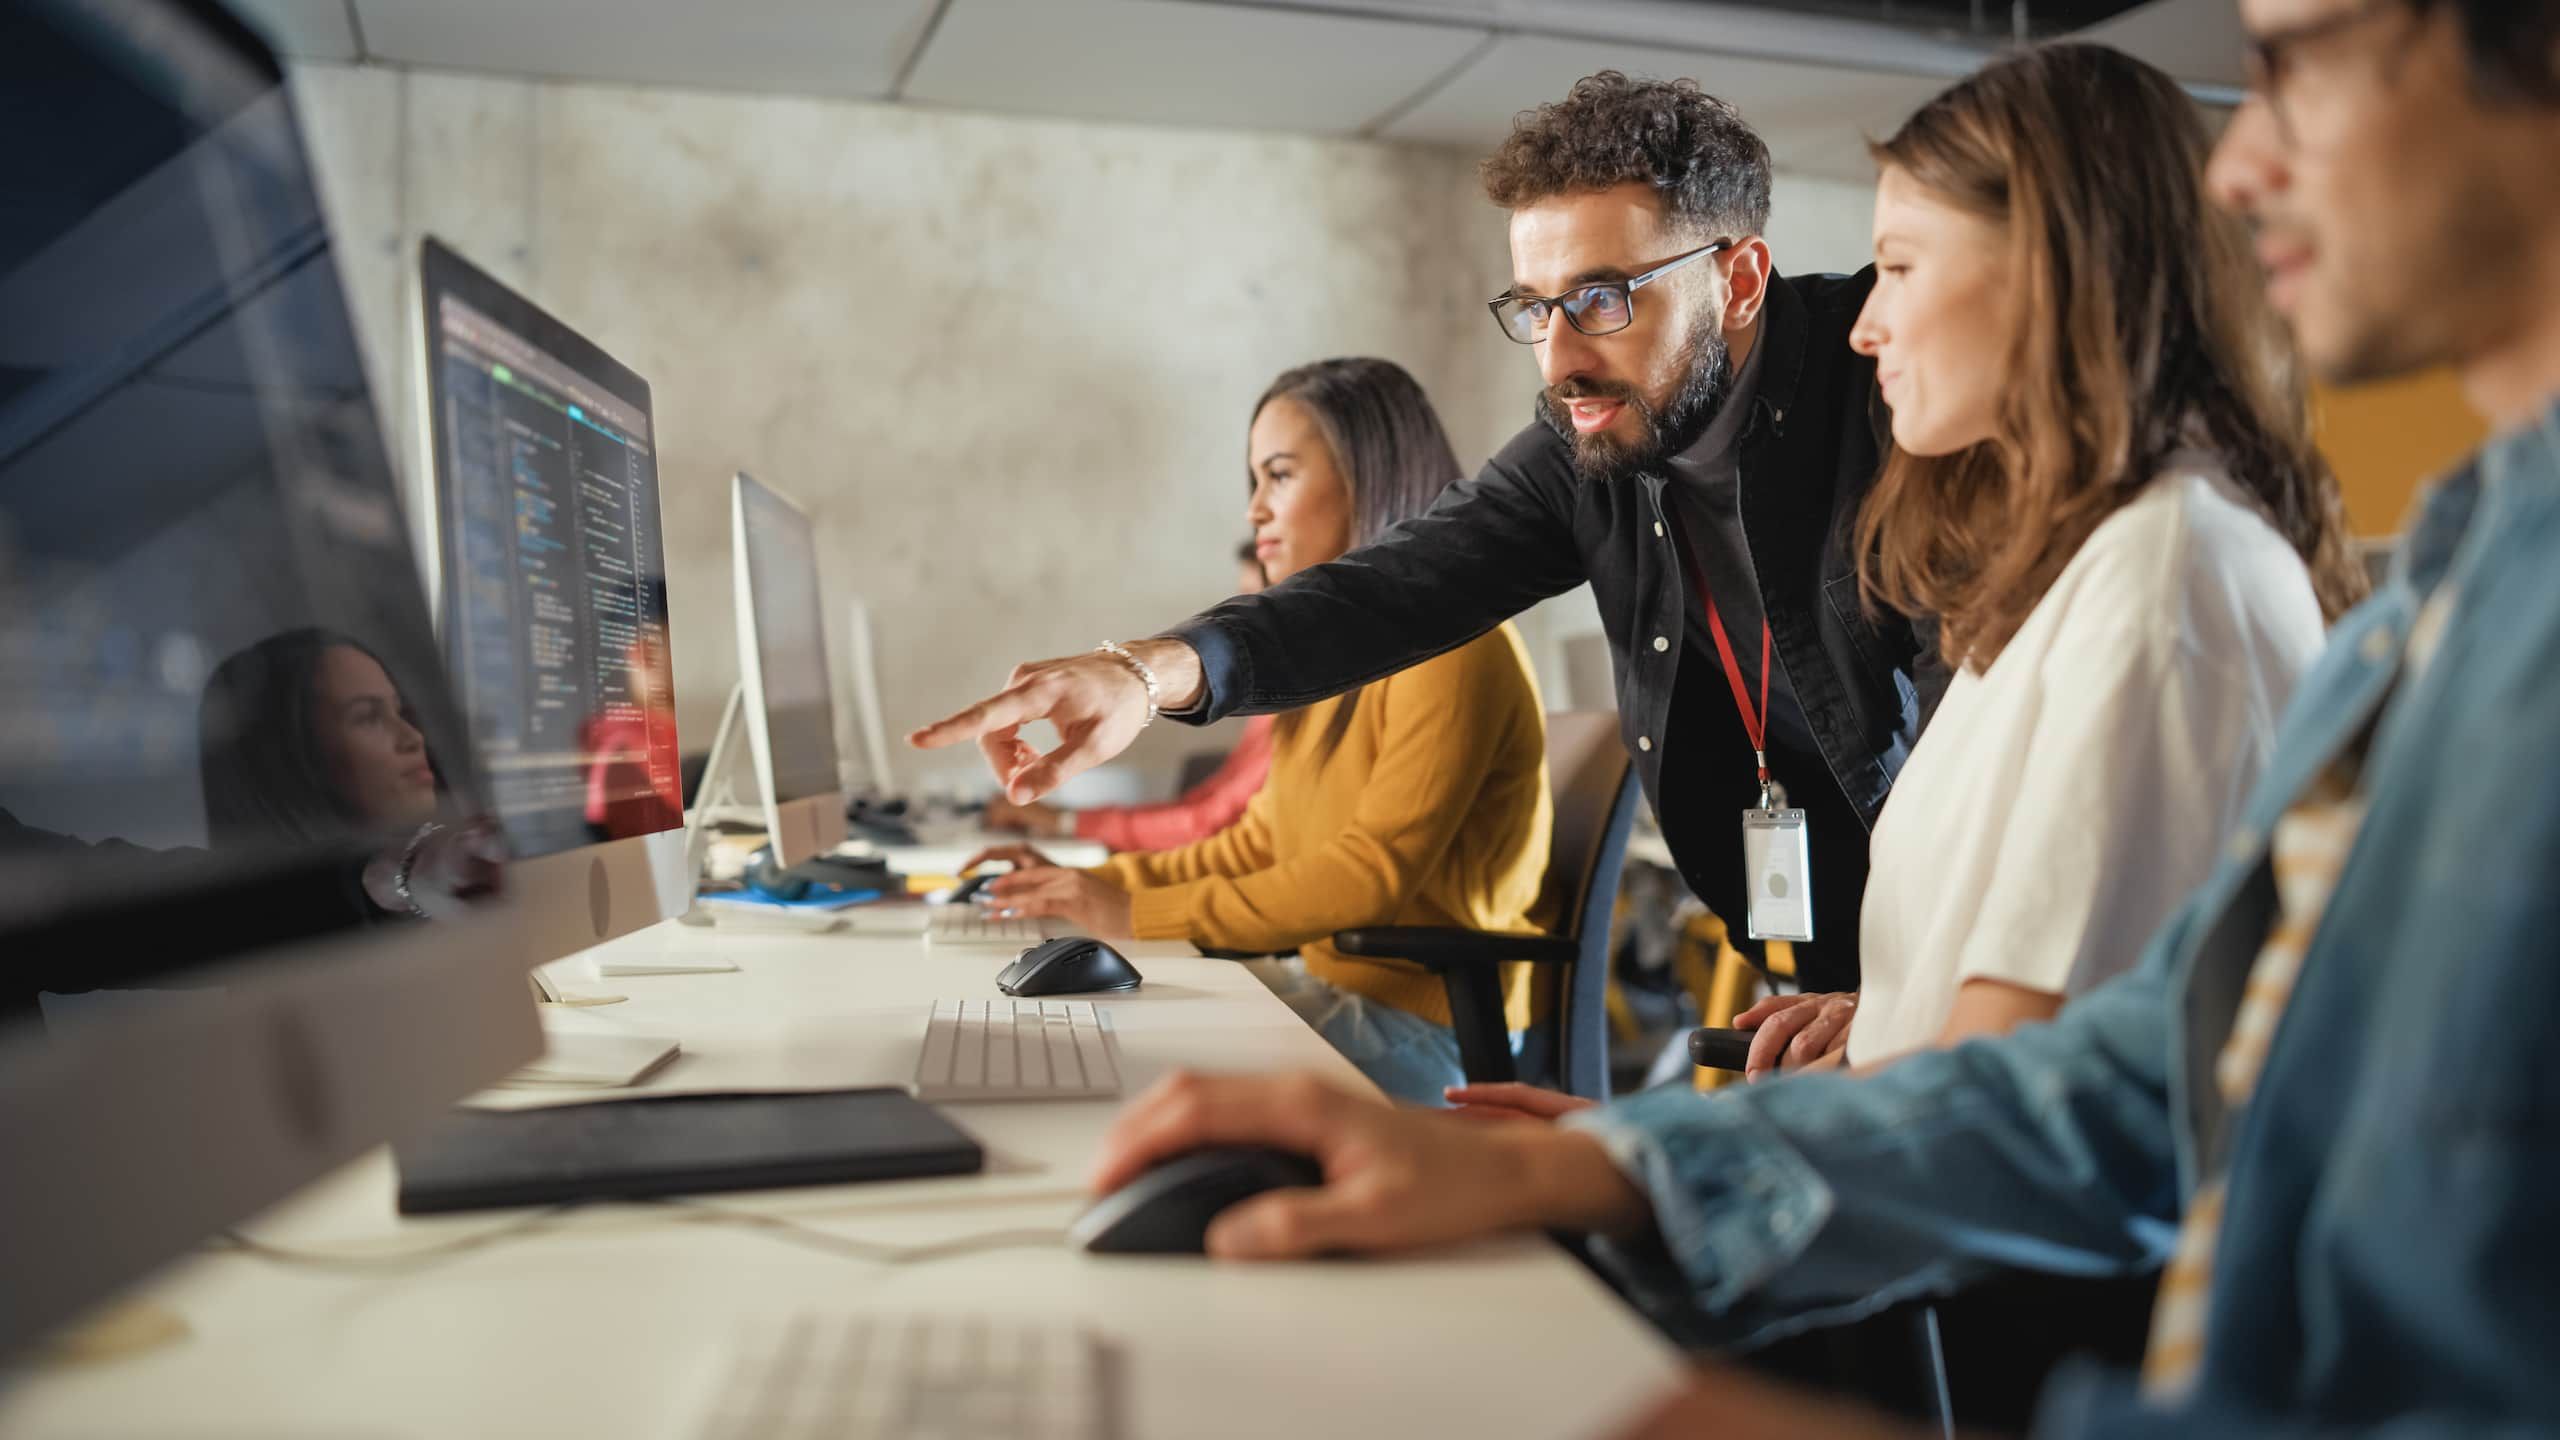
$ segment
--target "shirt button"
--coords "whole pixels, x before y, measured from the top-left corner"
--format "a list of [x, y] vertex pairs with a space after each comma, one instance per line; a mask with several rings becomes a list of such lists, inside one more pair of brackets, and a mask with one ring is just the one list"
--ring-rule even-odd
[[1653, 527], [1654, 533], [1659, 537], [1664, 536], [1666, 532], [1664, 524], [1660, 521], [1655, 521]]
[[1652, 742], [1649, 736], [1639, 736], [1637, 744], [1640, 751], [1649, 752], [1652, 748]]
[[2229, 859], [2236, 863], [2249, 861], [2254, 857], [2261, 839], [2257, 831], [2252, 828], [2244, 826], [2235, 831], [2229, 839], [2226, 852]]
[[2370, 663], [2379, 664], [2385, 662], [2390, 656], [2394, 643], [2394, 637], [2388, 627], [2381, 627], [2368, 632], [2361, 643], [2362, 656]]
[[1668, 650], [1668, 642], [1667, 637], [1657, 636], [1652, 640], [1652, 648], [1658, 653]]

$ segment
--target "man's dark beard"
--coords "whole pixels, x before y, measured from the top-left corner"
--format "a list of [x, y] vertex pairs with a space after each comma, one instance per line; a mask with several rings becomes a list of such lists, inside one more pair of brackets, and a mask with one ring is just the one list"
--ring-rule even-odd
[[[1609, 483], [1659, 469], [1666, 459], [1693, 446], [1722, 410], [1729, 388], [1729, 352], [1720, 327], [1710, 322], [1700, 324], [1688, 349], [1686, 370], [1668, 405], [1658, 414], [1632, 388], [1621, 383], [1575, 377], [1540, 393], [1538, 416], [1569, 445], [1577, 474], [1587, 482]], [[1565, 403], [1585, 397], [1620, 400], [1641, 425], [1641, 438], [1631, 446], [1605, 434], [1581, 435], [1573, 429]]]

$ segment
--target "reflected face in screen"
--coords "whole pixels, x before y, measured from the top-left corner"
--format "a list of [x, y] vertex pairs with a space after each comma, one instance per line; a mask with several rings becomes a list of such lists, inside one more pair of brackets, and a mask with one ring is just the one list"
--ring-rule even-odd
[[313, 681], [314, 733], [329, 782], [352, 819], [370, 828], [413, 826], [435, 817], [438, 804], [436, 773], [409, 707], [380, 663], [359, 648], [338, 644], [324, 651]]
[[267, 847], [344, 836], [390, 839], [436, 817], [444, 804], [443, 781], [412, 705], [369, 645], [336, 631], [304, 626], [274, 635], [221, 662], [207, 682], [201, 714], [202, 768], [208, 836], [216, 847]]

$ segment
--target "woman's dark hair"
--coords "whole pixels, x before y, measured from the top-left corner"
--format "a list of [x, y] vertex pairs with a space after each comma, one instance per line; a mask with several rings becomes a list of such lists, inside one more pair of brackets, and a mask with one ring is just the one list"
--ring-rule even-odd
[[329, 780], [317, 729], [317, 678], [326, 652], [342, 645], [382, 662], [370, 648], [342, 633], [315, 626], [280, 632], [223, 660], [207, 681], [199, 716], [200, 764], [209, 841], [216, 849], [234, 846], [294, 847], [346, 839], [366, 823]]
[[2192, 446], [2215, 457], [2304, 561], [2325, 615], [2333, 619], [2366, 592], [2364, 573], [2350, 554], [2339, 486], [2313, 445], [2307, 402], [2288, 336], [2267, 301], [2243, 224], [2207, 203], [2202, 180], [2209, 144], [2197, 106], [2162, 72], [2115, 50], [2082, 42], [2034, 46], [1988, 66], [1926, 104], [1873, 154], [1940, 200], [1997, 225], [2023, 322], [2009, 341], [2008, 386], [1990, 440], [1953, 455], [1926, 458], [1893, 447], [1857, 522], [1865, 592], [1900, 610], [1937, 616], [1946, 661], [1987, 670], [2091, 532], [2148, 486], [2178, 450]]
[[[1461, 473], [1444, 427], [1419, 383], [1399, 365], [1381, 358], [1353, 357], [1324, 360], [1289, 370], [1273, 381], [1253, 407], [1253, 420], [1276, 400], [1286, 399], [1304, 407], [1329, 448], [1336, 470], [1349, 490], [1352, 549], [1371, 542], [1398, 523], [1423, 513]], [[1358, 698], [1355, 691], [1337, 708], [1321, 749], [1328, 756], [1347, 729]], [[1301, 712], [1293, 712], [1280, 722], [1283, 730], [1292, 729]]]

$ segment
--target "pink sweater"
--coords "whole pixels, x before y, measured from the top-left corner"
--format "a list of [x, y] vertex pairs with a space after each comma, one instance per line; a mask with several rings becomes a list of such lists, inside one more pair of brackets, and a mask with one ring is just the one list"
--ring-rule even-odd
[[1239, 743], [1214, 773], [1174, 801], [1152, 805], [1102, 807], [1075, 812], [1075, 836], [1097, 841], [1116, 851], [1164, 851], [1193, 844], [1225, 829], [1241, 817], [1252, 798], [1263, 786], [1271, 764], [1274, 716], [1251, 717]]

